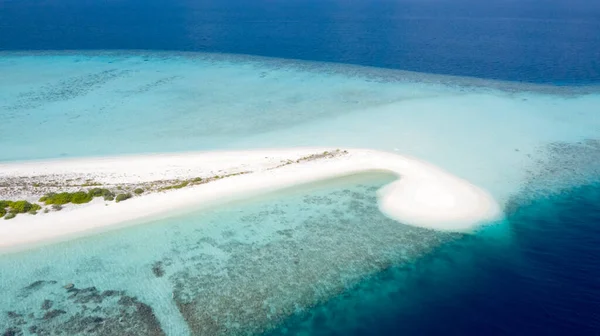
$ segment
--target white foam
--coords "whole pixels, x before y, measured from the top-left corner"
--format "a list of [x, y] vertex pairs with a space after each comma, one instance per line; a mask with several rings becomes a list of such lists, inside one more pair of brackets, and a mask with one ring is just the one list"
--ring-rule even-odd
[[[380, 207], [384, 214], [405, 224], [438, 230], [469, 232], [480, 224], [494, 220], [501, 214], [499, 206], [490, 195], [473, 185], [425, 162], [409, 157], [375, 150], [353, 149], [343, 156], [293, 164], [274, 169], [268, 169], [285, 157], [294, 159], [327, 149], [306, 149], [266, 150], [230, 152], [216, 152], [120, 157], [112, 158], [16, 163], [0, 165], [0, 176], [35, 176], [52, 174], [79, 173], [87, 174], [107, 183], [124, 183], [161, 178], [178, 178], [185, 174], [209, 175], [219, 171], [225, 174], [243, 169], [255, 171], [250, 174], [235, 176], [196, 186], [168, 192], [150, 194], [119, 203], [95, 202], [81, 207], [72, 207], [69, 211], [53, 212], [36, 216], [20, 215], [0, 227], [0, 247], [5, 248], [89, 232], [121, 223], [145, 219], [184, 210], [208, 207], [234, 200], [243, 199], [285, 188], [346, 175], [372, 171], [388, 171], [398, 175], [401, 179], [382, 188], [379, 193]], [[121, 173], [125, 167], [126, 174]]]

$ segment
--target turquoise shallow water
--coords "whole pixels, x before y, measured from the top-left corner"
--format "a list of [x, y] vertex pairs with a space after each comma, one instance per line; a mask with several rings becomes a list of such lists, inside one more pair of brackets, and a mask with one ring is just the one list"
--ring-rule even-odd
[[[0, 0], [0, 50], [26, 50], [0, 54], [0, 171], [2, 161], [151, 152], [293, 146], [358, 146], [409, 154], [428, 160], [490, 191], [506, 209], [507, 220], [468, 237], [411, 230], [383, 218], [374, 207], [373, 190], [387, 179], [372, 176], [289, 193], [201, 213], [176, 217], [0, 258], [0, 334], [42, 334], [177, 335], [269, 330], [273, 335], [598, 335], [600, 328], [599, 196], [600, 128], [598, 87], [583, 85], [600, 82], [600, 2], [585, 0], [452, 0], [358, 0], [354, 1], [274, 0], [163, 1]], [[345, 63], [514, 81], [510, 83], [326, 63], [236, 55], [176, 52], [182, 50], [219, 52]], [[169, 50], [174, 52], [114, 51], [80, 51], [115, 48]], [[78, 50], [73, 52], [28, 52], [45, 49]], [[522, 83], [552, 83], [550, 87]], [[74, 288], [61, 288], [72, 281]]]
[[[0, 161], [170, 151], [230, 149], [311, 145], [366, 147], [413, 155], [432, 162], [490, 191], [509, 212], [524, 208], [534, 214], [540, 209], [526, 207], [531, 200], [592, 182], [598, 176], [600, 120], [596, 112], [600, 97], [595, 87], [547, 87], [444, 77], [343, 65], [227, 55], [223, 54], [110, 53], [21, 55], [8, 52], [0, 56], [0, 128]], [[498, 275], [514, 285], [511, 272], [519, 272], [520, 255], [507, 254], [520, 239], [527, 241], [537, 234], [517, 236], [510, 219], [473, 237], [443, 234], [406, 227], [383, 217], [377, 209], [373, 192], [389, 178], [369, 176], [260, 200], [174, 218], [0, 257], [1, 330], [65, 330], [67, 334], [90, 333], [171, 335], [235, 333], [239, 331], [299, 334], [365, 334], [378, 329], [384, 334], [397, 332], [399, 320], [409, 335], [427, 329], [426, 316], [452, 316], [457, 326], [477, 325], [451, 314], [456, 296], [469, 298], [459, 310], [491, 308], [478, 300], [491, 279], [473, 277], [483, 264], [512, 271]], [[477, 297], [469, 297], [460, 285], [474, 283]], [[550, 208], [567, 202], [558, 197], [550, 199]], [[520, 290], [503, 292], [506, 297], [520, 297]], [[543, 252], [554, 246], [535, 247]], [[534, 276], [533, 287], [542, 283]]]
[[429, 161], [491, 191], [497, 197], [504, 200], [523, 182], [526, 170], [537, 167], [536, 161], [545, 158], [543, 147], [554, 142], [574, 142], [596, 137], [600, 130], [600, 119], [596, 118], [595, 109], [600, 103], [597, 87], [555, 87], [440, 76], [356, 66], [232, 55], [195, 53], [109, 52], [63, 53], [1, 53], [0, 60], [0, 116], [4, 122], [0, 126], [0, 161], [174, 151], [303, 146], [363, 147], [409, 154]]
[[[259, 333], [277, 326], [287, 319], [352, 288], [365, 277], [411, 261], [458, 235], [446, 234], [405, 226], [383, 216], [376, 207], [375, 191], [390, 180], [392, 176], [371, 174], [352, 177], [297, 189], [263, 199], [215, 209], [207, 213], [185, 215], [85, 238], [3, 256], [0, 260], [0, 292], [4, 293], [0, 317], [4, 329], [53, 333], [64, 330], [71, 334], [85, 333], [98, 335], [124, 329], [129, 334], [207, 335]], [[62, 288], [71, 282], [74, 288]]]

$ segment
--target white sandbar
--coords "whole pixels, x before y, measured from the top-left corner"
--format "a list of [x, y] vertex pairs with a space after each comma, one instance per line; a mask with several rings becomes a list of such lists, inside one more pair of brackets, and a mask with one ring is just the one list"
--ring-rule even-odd
[[476, 229], [478, 225], [495, 220], [501, 216], [501, 211], [496, 201], [485, 191], [428, 163], [410, 157], [379, 151], [359, 149], [348, 149], [348, 154], [336, 157], [291, 164], [272, 169], [286, 160], [295, 160], [304, 156], [329, 150], [330, 148], [297, 148], [280, 150], [264, 150], [143, 155], [105, 158], [77, 159], [0, 164], [0, 177], [28, 177], [49, 175], [67, 177], [71, 174], [82, 174], [99, 182], [108, 184], [129, 183], [200, 176], [209, 176], [247, 171], [252, 173], [230, 177], [199, 185], [171, 191], [148, 194], [119, 203], [101, 201], [97, 200], [85, 205], [73, 206], [61, 211], [35, 215], [19, 215], [13, 219], [0, 222], [0, 249], [12, 248], [22, 245], [68, 237], [94, 231], [121, 223], [148, 219], [187, 209], [195, 209], [212, 206], [234, 200], [238, 200], [302, 184], [369, 171], [387, 171], [398, 175], [399, 179], [387, 185], [378, 191], [380, 210], [387, 216], [404, 224], [445, 231], [469, 232]]

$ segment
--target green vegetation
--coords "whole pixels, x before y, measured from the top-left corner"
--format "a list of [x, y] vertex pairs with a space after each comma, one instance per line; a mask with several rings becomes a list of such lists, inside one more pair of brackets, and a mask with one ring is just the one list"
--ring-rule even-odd
[[83, 191], [79, 191], [79, 192], [72, 193], [71, 196], [70, 202], [74, 204], [82, 204], [90, 202], [94, 197], [90, 194]]
[[[156, 191], [162, 191], [174, 189], [181, 189], [188, 186], [206, 183], [223, 178], [245, 174], [251, 172], [241, 172], [231, 174], [214, 176], [205, 178], [197, 177], [184, 180], [172, 180], [154, 181], [158, 183], [142, 184], [132, 190], [132, 187], [118, 185], [114, 188], [118, 191], [118, 195], [114, 192], [108, 189], [99, 187], [95, 187], [88, 190], [81, 190], [74, 192], [49, 192], [39, 199], [39, 202], [50, 206], [43, 209], [40, 204], [32, 203], [25, 200], [12, 201], [6, 200], [0, 200], [0, 218], [10, 219], [21, 213], [27, 213], [35, 215], [41, 210], [45, 213], [62, 210], [64, 204], [82, 204], [87, 203], [98, 197], [102, 197], [106, 201], [113, 201], [120, 202], [131, 198], [135, 195], [140, 195]], [[44, 182], [46, 183], [34, 183], [33, 186], [37, 187], [46, 186], [59, 187], [63, 184]], [[99, 186], [102, 184], [87, 179], [81, 186]], [[168, 185], [168, 183], [173, 183], [173, 185]]]
[[190, 183], [190, 181], [186, 181], [188, 180], [184, 181], [175, 185], [167, 186], [160, 189], [162, 191], [174, 189], [180, 189], [185, 187], [189, 185]]
[[49, 193], [39, 199], [39, 202], [43, 202], [47, 205], [51, 205], [55, 204], [60, 205], [66, 204], [71, 202], [72, 194], [73, 193], [63, 192], [61, 193]]
[[41, 209], [41, 206], [37, 204], [33, 204], [25, 200], [14, 201], [10, 201], [2, 200], [0, 203], [0, 218], [3, 217], [6, 219], [10, 219], [15, 218], [17, 214], [24, 213], [37, 214], [37, 211]]
[[128, 193], [127, 194], [123, 193], [122, 194], [118, 194], [115, 201], [118, 203], [119, 202], [124, 201], [132, 197], [132, 195]]
[[103, 197], [105, 201], [113, 201], [115, 196], [114, 193], [107, 189], [103, 188], [94, 188], [88, 191], [88, 193], [94, 197]]
[[10, 207], [13, 202], [12, 201], [4, 200], [0, 200], [0, 209], [4, 209]]
[[101, 183], [95, 182], [92, 180], [86, 180], [86, 182], [80, 186], [83, 186], [81, 187], [97, 186], [101, 186]]
[[11, 204], [9, 213], [13, 213], [17, 214], [20, 213], [26, 213], [30, 211], [36, 211], [41, 209], [41, 206], [37, 204], [33, 204], [27, 201], [23, 200], [19, 201], [16, 201]]
[[41, 202], [43, 202], [47, 205], [63, 205], [69, 203], [78, 204], [82, 204], [90, 202], [93, 198], [98, 197], [103, 197], [105, 200], [110, 201], [114, 200], [114, 193], [107, 189], [103, 188], [93, 188], [87, 192], [83, 191], [79, 191], [71, 193], [67, 192], [57, 193], [49, 193], [38, 200]]

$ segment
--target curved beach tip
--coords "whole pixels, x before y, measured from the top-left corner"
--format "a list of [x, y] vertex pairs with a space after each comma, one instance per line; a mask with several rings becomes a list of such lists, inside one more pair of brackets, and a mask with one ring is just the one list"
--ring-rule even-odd
[[405, 224], [434, 230], [469, 233], [481, 225], [499, 219], [502, 215], [499, 205], [489, 194], [468, 182], [452, 176], [422, 177], [413, 177], [405, 175], [398, 180], [382, 188], [378, 192], [380, 210], [389, 217]]
[[404, 224], [442, 231], [471, 232], [481, 225], [498, 219], [501, 214], [500, 207], [489, 194], [466, 181], [424, 161], [404, 155], [365, 149], [332, 150], [324, 148], [290, 148], [292, 149], [147, 155], [109, 158], [96, 158], [1, 164], [0, 175], [14, 178], [38, 176], [60, 176], [64, 180], [82, 176], [100, 180], [109, 185], [152, 183], [157, 180], [188, 179], [200, 176], [211, 177], [217, 172], [231, 175], [226, 178], [214, 178], [208, 183], [165, 191], [149, 192], [122, 203], [106, 206], [107, 202], [97, 202], [79, 208], [75, 207], [58, 212], [53, 211], [35, 216], [19, 216], [0, 227], [0, 249], [94, 232], [115, 224], [139, 222], [178, 211], [205, 208], [232, 201], [245, 199], [281, 189], [338, 177], [376, 171], [390, 172], [400, 178], [378, 190], [380, 210], [387, 216]]

